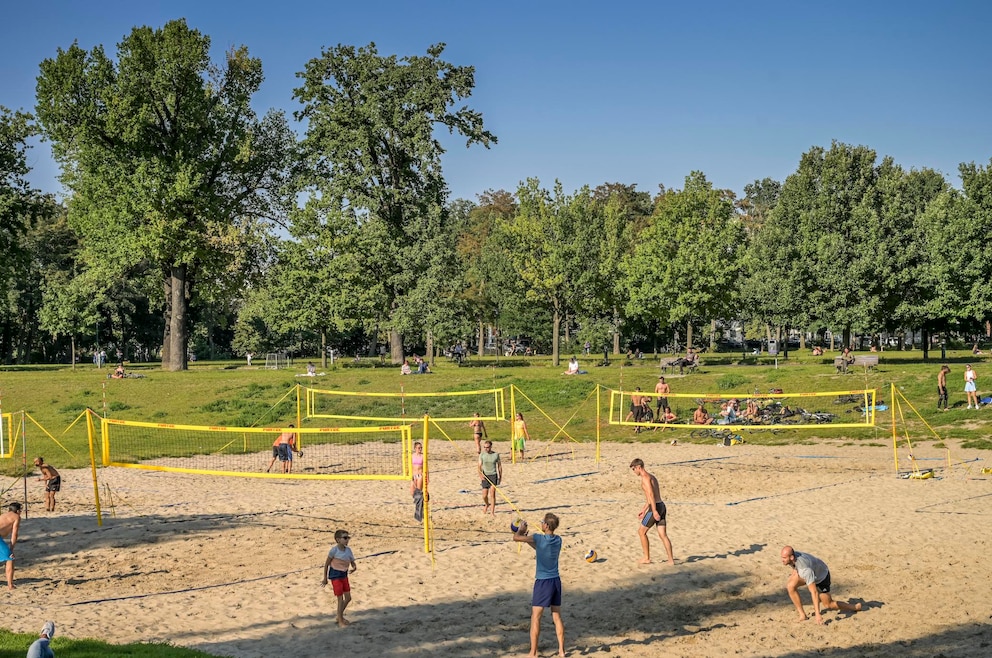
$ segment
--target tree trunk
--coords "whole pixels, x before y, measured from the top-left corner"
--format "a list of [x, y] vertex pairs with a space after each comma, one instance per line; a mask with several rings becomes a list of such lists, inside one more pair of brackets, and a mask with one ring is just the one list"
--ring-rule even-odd
[[175, 265], [171, 269], [171, 316], [169, 324], [170, 349], [169, 360], [164, 362], [168, 370], [173, 372], [187, 369], [187, 328], [186, 324], [188, 307], [188, 301], [186, 295], [187, 265]]
[[326, 340], [327, 334], [325, 329], [321, 329], [321, 365], [322, 369], [327, 369], [327, 357]]
[[389, 328], [390, 351], [391, 363], [394, 365], [398, 365], [402, 364], [404, 356], [403, 340], [401, 335], [393, 328]]
[[687, 330], [686, 333], [686, 351], [692, 346], [693, 342], [693, 334], [691, 320], [687, 320], [686, 325]]
[[[164, 319], [163, 339], [161, 353], [162, 367], [166, 368], [171, 356], [171, 334], [172, 296], [172, 283], [169, 274], [163, 275], [163, 288], [165, 304], [163, 313]], [[99, 335], [96, 342], [99, 344]]]
[[553, 316], [553, 330], [552, 353], [552, 361], [554, 366], [558, 367], [560, 362], [559, 357], [559, 334], [561, 326], [561, 316], [559, 311], [555, 309]]
[[710, 328], [709, 351], [712, 353], [716, 351], [716, 341], [717, 321], [714, 319], [712, 319]]
[[434, 343], [432, 330], [427, 332], [426, 349], [427, 353], [425, 356], [425, 360], [431, 365], [435, 365]]
[[481, 358], [484, 356], [485, 340], [484, 325], [481, 319], [478, 324], [478, 337], [477, 356]]
[[71, 369], [75, 371], [76, 361], [76, 354], [75, 337], [73, 334], [71, 337], [71, 351], [70, 355], [72, 367]]
[[921, 339], [923, 351], [923, 361], [926, 362], [929, 358], [928, 356], [930, 344], [930, 336], [925, 323], [921, 328]]

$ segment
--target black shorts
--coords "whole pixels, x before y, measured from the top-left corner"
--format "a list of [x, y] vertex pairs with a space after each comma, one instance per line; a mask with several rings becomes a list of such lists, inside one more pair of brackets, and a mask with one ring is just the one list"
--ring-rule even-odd
[[649, 509], [645, 514], [641, 522], [642, 526], [649, 528], [653, 527], [655, 524], [663, 526], [667, 526], [667, 509], [665, 505], [662, 501], [656, 501], [656, 509], [660, 517], [660, 520], [656, 521], [653, 514], [654, 510]]
[[280, 461], [291, 461], [291, 448], [290, 444], [286, 443], [278, 445], [278, 456]]
[[61, 476], [57, 476], [54, 478], [46, 481], [46, 492], [59, 492], [61, 484]]
[[485, 475], [481, 481], [481, 485], [484, 490], [486, 490], [494, 486], [499, 486], [499, 479], [497, 475]]
[[823, 580], [816, 584], [817, 590], [822, 593], [829, 593], [830, 591], [831, 581], [829, 571], [827, 575]]

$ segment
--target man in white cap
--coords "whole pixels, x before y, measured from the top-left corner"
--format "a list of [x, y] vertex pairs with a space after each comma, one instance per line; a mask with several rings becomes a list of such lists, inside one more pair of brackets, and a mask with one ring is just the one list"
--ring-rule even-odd
[[46, 621], [41, 631], [39, 639], [35, 640], [29, 648], [26, 658], [55, 658], [55, 655], [49, 644], [55, 632], [55, 625], [53, 621]]

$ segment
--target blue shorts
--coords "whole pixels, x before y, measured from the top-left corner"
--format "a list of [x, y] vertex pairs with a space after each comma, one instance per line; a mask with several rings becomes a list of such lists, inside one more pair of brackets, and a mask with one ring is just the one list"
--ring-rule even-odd
[[641, 523], [644, 527], [649, 528], [653, 527], [657, 523], [658, 525], [665, 526], [667, 525], [667, 509], [665, 505], [662, 501], [656, 501], [656, 509], [660, 517], [660, 521], [655, 521], [652, 509], [647, 511], [642, 519]]
[[279, 458], [280, 461], [291, 461], [291, 446], [285, 443], [283, 444], [279, 444], [278, 448]]
[[539, 579], [535, 580], [532, 599], [532, 606], [544, 608], [551, 607], [560, 607], [562, 598], [562, 587], [560, 577], [546, 579]]
[[10, 547], [5, 540], [0, 539], [0, 562], [6, 562], [12, 560]]

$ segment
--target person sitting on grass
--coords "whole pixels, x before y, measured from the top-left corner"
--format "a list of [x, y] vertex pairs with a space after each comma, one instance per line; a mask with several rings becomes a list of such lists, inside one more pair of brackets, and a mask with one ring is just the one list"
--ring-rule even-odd
[[122, 362], [119, 362], [114, 372], [111, 377], [115, 379], [122, 379], [127, 377], [124, 366]]
[[401, 375], [412, 375], [412, 370], [410, 365], [408, 359], [404, 359], [403, 363], [401, 366]]
[[701, 402], [693, 414], [693, 424], [698, 425], [708, 425], [713, 423], [713, 418], [707, 411]]
[[824, 352], [823, 348], [820, 346], [814, 346], [812, 350], [812, 356], [823, 356]]

